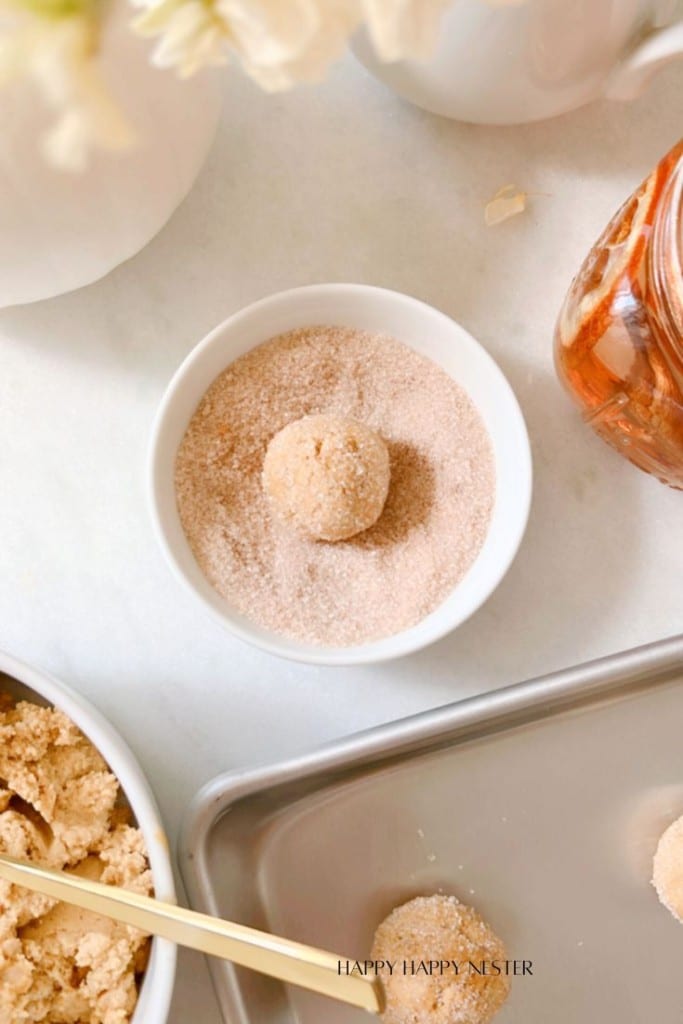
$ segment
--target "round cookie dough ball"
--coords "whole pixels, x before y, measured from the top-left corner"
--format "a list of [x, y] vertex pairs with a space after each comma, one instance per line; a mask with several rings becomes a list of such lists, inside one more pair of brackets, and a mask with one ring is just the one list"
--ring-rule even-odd
[[[376, 930], [371, 955], [372, 960], [390, 960], [398, 963], [392, 973], [379, 969], [386, 995], [386, 1006], [383, 1016], [384, 1024], [487, 1024], [507, 999], [510, 983], [506, 974], [479, 974], [467, 967], [469, 960], [478, 967], [483, 962], [506, 960], [506, 953], [502, 943], [476, 911], [459, 902], [455, 896], [435, 895], [414, 899], [394, 909]], [[430, 974], [410, 973], [411, 962], [430, 961], [458, 961], [459, 973], [452, 969]], [[402, 970], [405, 962], [408, 966], [407, 974]]]
[[683, 817], [680, 817], [670, 825], [660, 838], [654, 858], [652, 881], [661, 902], [677, 919], [683, 923]]
[[329, 415], [310, 415], [288, 424], [271, 440], [266, 453], [263, 469], [263, 487], [278, 515], [302, 533], [315, 540], [338, 541], [349, 538], [367, 529], [377, 521], [385, 504], [390, 482], [389, 452], [381, 437], [365, 425], [355, 420]]

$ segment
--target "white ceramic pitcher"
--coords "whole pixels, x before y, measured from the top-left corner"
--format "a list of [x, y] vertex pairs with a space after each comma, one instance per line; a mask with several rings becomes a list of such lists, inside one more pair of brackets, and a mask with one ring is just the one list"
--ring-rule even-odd
[[561, 114], [603, 96], [618, 99], [635, 99], [658, 68], [683, 53], [683, 0], [518, 0], [502, 5], [501, 0], [456, 0], [443, 17], [437, 53], [425, 63], [412, 60], [383, 65], [378, 61], [366, 37], [361, 34], [354, 44], [355, 53], [370, 71], [405, 98], [435, 113], [474, 123], [511, 124], [538, 120]]

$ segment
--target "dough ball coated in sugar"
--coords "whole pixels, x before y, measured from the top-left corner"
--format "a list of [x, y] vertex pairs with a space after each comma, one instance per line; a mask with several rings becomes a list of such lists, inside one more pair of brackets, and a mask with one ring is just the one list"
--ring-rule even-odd
[[652, 881], [661, 902], [683, 924], [683, 817], [680, 817], [670, 825], [660, 838], [654, 858]]
[[328, 415], [311, 415], [288, 424], [271, 440], [266, 453], [263, 469], [263, 487], [277, 515], [298, 531], [315, 540], [338, 541], [350, 538], [372, 526], [381, 515], [389, 489], [390, 465], [387, 447], [380, 436], [364, 424], [352, 419]]
[[[380, 970], [385, 989], [387, 1002], [383, 1017], [384, 1024], [487, 1024], [507, 999], [510, 983], [506, 974], [480, 974], [468, 969], [468, 961], [476, 964], [507, 959], [503, 943], [473, 908], [459, 902], [455, 896], [434, 895], [414, 899], [394, 909], [376, 930], [371, 955], [371, 959], [398, 961], [393, 974]], [[403, 973], [402, 963], [421, 960], [457, 961], [460, 970], [428, 974]]]

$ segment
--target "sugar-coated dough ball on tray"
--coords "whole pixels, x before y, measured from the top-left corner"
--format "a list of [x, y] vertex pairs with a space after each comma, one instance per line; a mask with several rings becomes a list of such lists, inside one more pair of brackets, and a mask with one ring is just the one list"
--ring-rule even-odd
[[[468, 969], [468, 964], [506, 960], [506, 953], [502, 942], [473, 908], [459, 902], [455, 896], [435, 895], [414, 899], [394, 909], [376, 930], [371, 955], [372, 960], [390, 960], [398, 963], [392, 974], [379, 970], [386, 992], [386, 1006], [383, 1017], [384, 1024], [487, 1024], [506, 1000], [511, 985], [506, 974], [480, 974]], [[404, 972], [402, 964], [420, 960], [457, 961], [460, 970], [431, 974]]]
[[372, 526], [381, 515], [389, 489], [390, 465], [387, 447], [380, 436], [364, 424], [352, 419], [328, 415], [311, 415], [286, 425], [269, 443], [263, 466], [263, 487], [279, 517], [310, 538], [325, 541], [338, 541], [350, 538]]
[[653, 884], [662, 903], [677, 919], [683, 923], [683, 817], [680, 817], [670, 825], [660, 838], [653, 862]]

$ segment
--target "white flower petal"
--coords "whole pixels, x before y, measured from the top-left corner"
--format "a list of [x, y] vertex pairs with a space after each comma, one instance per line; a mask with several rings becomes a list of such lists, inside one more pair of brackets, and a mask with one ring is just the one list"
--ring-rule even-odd
[[300, 56], [319, 32], [322, 22], [321, 5], [313, 0], [289, 0], [285, 3], [280, 0], [217, 0], [217, 9], [228, 24], [235, 48], [247, 62], [265, 66], [273, 66], [285, 64]]
[[320, 80], [326, 73], [331, 63], [343, 55], [349, 36], [360, 22], [360, 8], [356, 0], [325, 0], [319, 5], [321, 17], [317, 30], [303, 51], [297, 55], [292, 55], [278, 65], [269, 64], [266, 54], [262, 59], [247, 60], [243, 58], [244, 67], [249, 75], [268, 91], [275, 91], [290, 87], [298, 82], [312, 82]]
[[168, 27], [175, 12], [184, 5], [184, 0], [164, 0], [159, 3], [141, 3], [137, 5], [142, 8], [142, 12], [132, 21], [132, 29], [142, 36], [152, 36], [164, 31]]
[[25, 52], [20, 40], [13, 36], [4, 37], [0, 36], [0, 87], [14, 78], [19, 77], [24, 69], [25, 63]]
[[135, 20], [132, 26], [143, 34], [161, 36], [152, 57], [153, 63], [160, 67], [176, 67], [182, 77], [188, 77], [206, 65], [224, 64], [227, 59], [227, 46], [229, 39], [229, 27], [220, 16], [213, 4], [204, 0], [185, 0], [178, 3], [174, 0], [149, 9], [142, 17]]
[[528, 194], [520, 190], [514, 185], [510, 184], [502, 187], [485, 207], [485, 222], [487, 226], [494, 226], [506, 220], [523, 212], [526, 208]]
[[226, 50], [225, 35], [217, 26], [210, 26], [196, 39], [195, 44], [185, 55], [179, 65], [179, 73], [182, 78], [188, 78], [195, 74], [204, 67], [225, 65], [229, 59]]
[[75, 110], [66, 111], [44, 138], [42, 148], [47, 160], [59, 169], [74, 172], [81, 172], [86, 170], [90, 145], [90, 140], [86, 120], [79, 111]]

